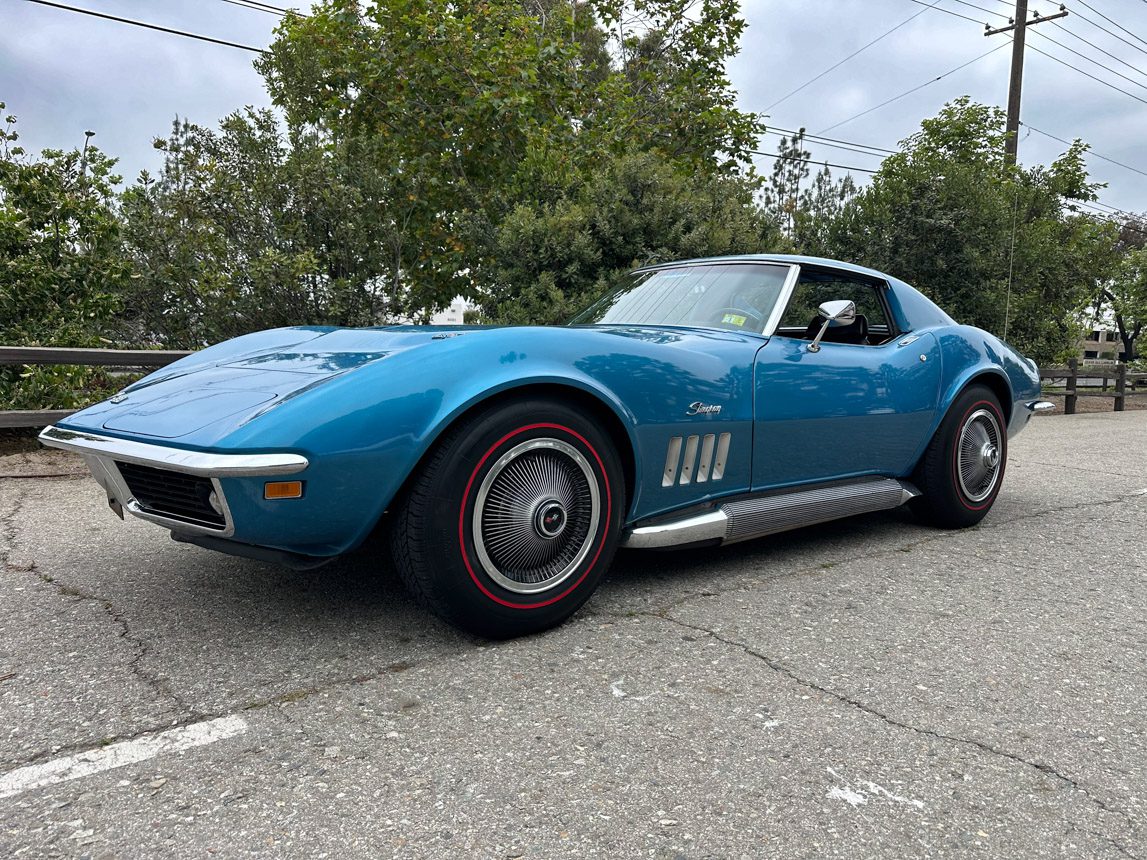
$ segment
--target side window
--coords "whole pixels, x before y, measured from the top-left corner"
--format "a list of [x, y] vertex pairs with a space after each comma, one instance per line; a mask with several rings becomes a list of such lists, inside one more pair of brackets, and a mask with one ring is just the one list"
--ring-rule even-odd
[[802, 272], [777, 329], [777, 335], [811, 340], [820, 327], [818, 308], [825, 302], [837, 300], [851, 300], [856, 304], [858, 321], [851, 326], [829, 329], [824, 341], [870, 345], [878, 345], [886, 342], [894, 335], [879, 286], [873, 283], [813, 272]]

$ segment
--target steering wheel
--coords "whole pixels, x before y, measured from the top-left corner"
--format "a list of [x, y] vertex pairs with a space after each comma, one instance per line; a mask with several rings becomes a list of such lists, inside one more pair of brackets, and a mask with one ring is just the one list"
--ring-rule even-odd
[[[718, 309], [715, 314], [718, 323], [724, 325], [731, 325], [741, 329], [750, 328], [758, 330], [763, 329], [765, 320], [763, 314], [752, 308], [727, 306]], [[754, 325], [749, 325], [750, 321]]]

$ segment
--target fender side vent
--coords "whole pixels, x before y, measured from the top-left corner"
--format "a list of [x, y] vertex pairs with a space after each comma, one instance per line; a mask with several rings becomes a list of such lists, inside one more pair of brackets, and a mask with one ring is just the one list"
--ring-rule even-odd
[[662, 479], [662, 487], [721, 480], [724, 476], [731, 440], [730, 433], [670, 437]]

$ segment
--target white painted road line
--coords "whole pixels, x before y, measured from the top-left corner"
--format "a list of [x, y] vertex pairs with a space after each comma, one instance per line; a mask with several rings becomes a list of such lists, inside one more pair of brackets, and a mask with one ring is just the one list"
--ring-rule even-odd
[[162, 754], [181, 751], [209, 744], [244, 733], [248, 727], [246, 720], [237, 716], [227, 716], [136, 738], [40, 764], [22, 767], [0, 776], [0, 799], [14, 796], [29, 790], [75, 779], [147, 760]]

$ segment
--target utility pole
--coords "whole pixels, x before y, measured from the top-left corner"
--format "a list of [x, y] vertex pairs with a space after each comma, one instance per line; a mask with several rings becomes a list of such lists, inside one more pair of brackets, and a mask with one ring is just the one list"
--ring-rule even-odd
[[1014, 17], [1010, 19], [1008, 26], [993, 29], [985, 23], [985, 36], [1013, 31], [1013, 46], [1008, 100], [1005, 153], [1005, 160], [1008, 165], [1015, 165], [1017, 158], [1023, 69], [1024, 63], [1026, 30], [1028, 26], [1065, 17], [1070, 13], [1061, 4], [1058, 13], [1048, 16], [1042, 16], [1036, 11], [1030, 21], [1028, 17], [1028, 0], [1016, 0]]

